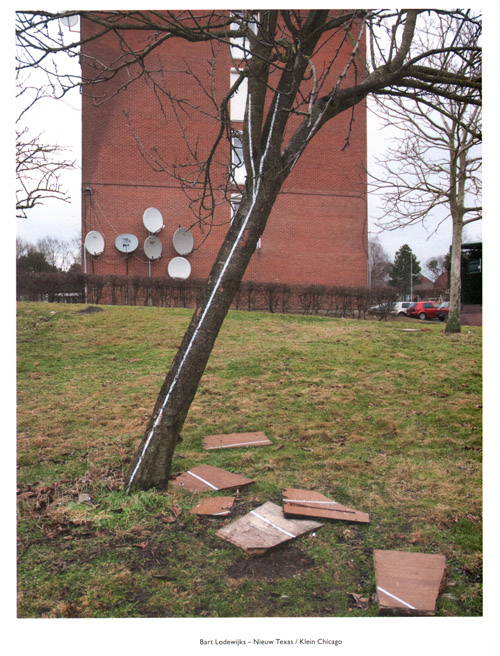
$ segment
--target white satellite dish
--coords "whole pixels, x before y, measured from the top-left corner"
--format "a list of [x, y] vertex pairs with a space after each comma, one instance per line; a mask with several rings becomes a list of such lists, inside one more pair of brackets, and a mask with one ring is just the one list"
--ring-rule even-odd
[[84, 245], [87, 251], [92, 255], [96, 256], [101, 254], [104, 250], [104, 240], [102, 236], [99, 232], [95, 231], [90, 231], [85, 238]]
[[160, 258], [162, 251], [162, 246], [161, 242], [159, 238], [155, 236], [150, 236], [145, 239], [143, 250], [146, 256], [149, 260], [156, 260]]
[[159, 210], [153, 207], [149, 207], [143, 214], [143, 223], [146, 228], [150, 233], [155, 234], [161, 230], [164, 227], [162, 214]]
[[137, 248], [138, 244], [138, 240], [136, 236], [132, 234], [125, 233], [118, 236], [115, 241], [115, 246], [119, 251], [127, 254], [133, 252]]
[[189, 229], [185, 228], [180, 228], [176, 230], [173, 236], [173, 245], [176, 252], [180, 255], [186, 255], [192, 252], [194, 244], [194, 239], [192, 234]]
[[78, 16], [76, 15], [72, 15], [70, 16], [64, 16], [60, 18], [61, 22], [65, 27], [69, 27], [70, 28], [77, 24], [78, 20]]
[[191, 270], [191, 266], [188, 260], [182, 257], [175, 257], [169, 262], [168, 267], [168, 273], [171, 278], [180, 279], [186, 279], [190, 276]]

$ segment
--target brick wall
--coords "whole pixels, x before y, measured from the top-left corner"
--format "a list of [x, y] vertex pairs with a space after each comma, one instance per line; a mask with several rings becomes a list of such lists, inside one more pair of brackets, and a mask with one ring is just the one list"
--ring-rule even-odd
[[[96, 230], [104, 236], [105, 250], [98, 258], [85, 253], [87, 272], [101, 275], [118, 274], [165, 276], [171, 259], [177, 255], [172, 244], [172, 236], [178, 227], [192, 227], [196, 248], [188, 258], [193, 279], [207, 277], [230, 220], [231, 210], [228, 202], [216, 208], [213, 228], [194, 226], [188, 200], [176, 181], [160, 167], [183, 159], [186, 151], [181, 130], [167, 101], [167, 120], [163, 117], [151, 83], [144, 80], [135, 81], [124, 91], [113, 95], [120, 83], [126, 80], [126, 72], [117, 79], [83, 95], [82, 238], [91, 230]], [[354, 123], [350, 112], [327, 123], [310, 145], [286, 182], [272, 212], [259, 249], [255, 253], [245, 276], [246, 280], [362, 286], [367, 284], [367, 256], [366, 157], [366, 107], [362, 103], [355, 108]], [[167, 42], [162, 52], [162, 72], [157, 79], [164, 75], [172, 92], [207, 111], [211, 109], [209, 100], [186, 73], [187, 67], [204, 80], [211, 47], [207, 44], [190, 45], [177, 41]], [[149, 206], [161, 210], [165, 226], [158, 236], [162, 243], [162, 259], [150, 263], [142, 250], [148, 233], [142, 222], [143, 213]], [[192, 145], [196, 137], [199, 151], [207, 153], [219, 124], [205, 114], [189, 110], [192, 118], [186, 123]], [[229, 87], [230, 57], [223, 49], [220, 55], [213, 81], [215, 93], [221, 98]], [[121, 233], [132, 233], [139, 239], [139, 248], [127, 257], [115, 248], [115, 238]], [[101, 42], [93, 54], [104, 60], [111, 59], [115, 51], [112, 42]], [[215, 177], [222, 176], [230, 152], [219, 155], [220, 165]], [[332, 41], [324, 51], [325, 58], [336, 46]], [[104, 89], [108, 99], [101, 103]], [[82, 69], [88, 71], [85, 56]], [[343, 147], [349, 134], [349, 147]], [[146, 150], [155, 154], [151, 159]]]

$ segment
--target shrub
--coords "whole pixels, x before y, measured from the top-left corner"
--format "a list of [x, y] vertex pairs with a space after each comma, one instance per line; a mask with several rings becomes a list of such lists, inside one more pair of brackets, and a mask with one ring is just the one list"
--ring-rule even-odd
[[[86, 302], [94, 304], [106, 303], [114, 305], [135, 305], [139, 304], [166, 307], [195, 307], [203, 292], [205, 281], [197, 279], [177, 280], [165, 277], [128, 276], [114, 275], [103, 276], [71, 272], [43, 273], [20, 273], [17, 278], [17, 300], [39, 300], [53, 302]], [[267, 282], [243, 281], [238, 288], [232, 307], [239, 310], [276, 312], [364, 318], [371, 305], [389, 305], [397, 299], [396, 290], [386, 287], [376, 288], [289, 284]]]

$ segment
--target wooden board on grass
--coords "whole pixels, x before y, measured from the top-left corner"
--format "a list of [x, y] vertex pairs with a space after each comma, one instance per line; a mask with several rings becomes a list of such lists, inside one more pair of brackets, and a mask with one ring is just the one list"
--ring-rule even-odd
[[314, 491], [291, 488], [287, 488], [283, 490], [283, 506], [285, 517], [311, 517], [360, 523], [369, 523], [370, 519], [367, 513], [352, 509], [341, 504], [327, 497], [320, 493]]
[[445, 580], [446, 561], [444, 555], [386, 550], [374, 550], [374, 560], [377, 594], [381, 611], [396, 611], [401, 614], [416, 615], [434, 615], [438, 596]]
[[226, 434], [214, 435], [207, 436], [203, 438], [203, 448], [207, 450], [243, 447], [249, 447], [271, 445], [272, 443], [262, 431], [250, 432]]
[[179, 475], [173, 479], [172, 483], [177, 486], [181, 487], [192, 492], [200, 492], [224, 490], [236, 489], [244, 487], [254, 482], [254, 480], [245, 477], [210, 465], [199, 465]]
[[260, 556], [273, 549], [302, 535], [321, 527], [321, 523], [314, 521], [300, 520], [296, 519], [292, 520], [285, 518], [281, 507], [271, 502], [267, 502], [243, 516], [219, 529], [216, 534], [221, 538], [242, 549], [252, 556]]
[[190, 510], [191, 514], [215, 516], [227, 516], [230, 512], [235, 500], [235, 497], [214, 497], [203, 500]]

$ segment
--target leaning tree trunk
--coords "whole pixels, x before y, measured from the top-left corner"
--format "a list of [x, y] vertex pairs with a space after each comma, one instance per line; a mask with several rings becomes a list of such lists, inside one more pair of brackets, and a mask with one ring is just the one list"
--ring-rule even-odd
[[213, 346], [257, 243], [263, 231], [281, 184], [273, 175], [269, 182], [263, 181], [257, 194], [245, 193], [240, 208], [222, 245], [207, 282], [203, 296], [196, 309], [160, 392], [152, 415], [139, 448], [134, 457], [127, 484], [127, 490], [156, 488], [167, 489], [173, 455], [185, 419], [210, 355]]
[[369, 92], [364, 88], [358, 97], [349, 92], [345, 94], [321, 98], [312, 106], [309, 114], [303, 118], [284, 151], [282, 147], [285, 132], [311, 56], [322, 33], [324, 24], [328, 17], [328, 11], [320, 10], [312, 13], [301, 28], [302, 39], [300, 51], [295, 51], [284, 65], [267, 116], [264, 121], [265, 98], [268, 87], [268, 63], [272, 48], [266, 40], [255, 48], [256, 57], [250, 59], [249, 69], [257, 67], [249, 78], [247, 106], [245, 115], [244, 156], [248, 178], [240, 208], [223, 243], [209, 277], [201, 302], [197, 307], [156, 402], [155, 408], [138, 451], [134, 457], [126, 489], [167, 488], [173, 454], [178, 438], [220, 328], [229, 309], [284, 180], [293, 168], [307, 145], [325, 121], [354, 105]]

